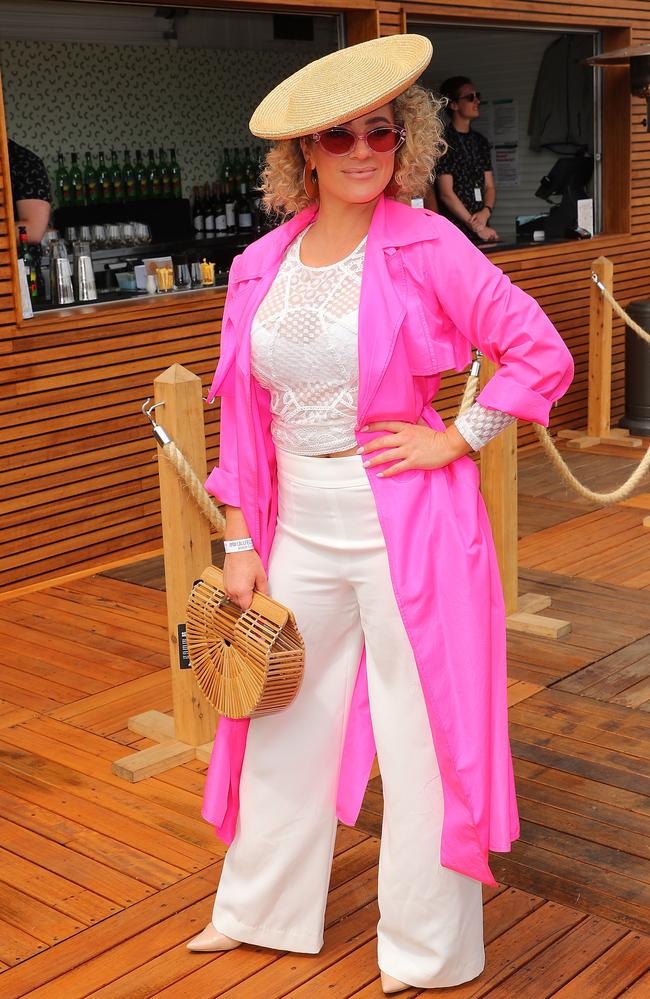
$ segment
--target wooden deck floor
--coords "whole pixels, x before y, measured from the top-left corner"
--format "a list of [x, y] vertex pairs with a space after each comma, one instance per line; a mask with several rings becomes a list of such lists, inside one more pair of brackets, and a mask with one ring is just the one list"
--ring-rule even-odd
[[[209, 919], [224, 850], [199, 813], [205, 766], [195, 761], [136, 785], [111, 775], [111, 761], [150, 744], [126, 728], [127, 717], [148, 708], [171, 710], [161, 567], [158, 559], [0, 602], [0, 912], [0, 997], [143, 999], [150, 997], [254, 999], [375, 999], [381, 995], [376, 964], [376, 887], [382, 808], [380, 776], [372, 778], [358, 827], [339, 829], [329, 899], [325, 948], [318, 956], [287, 954], [246, 946], [224, 955], [191, 955], [183, 946]], [[604, 513], [565, 492], [543, 458], [531, 451], [520, 458], [521, 588], [551, 595], [551, 614], [572, 620], [573, 632], [562, 641], [509, 638], [510, 719], [522, 832], [511, 853], [491, 855], [499, 887], [484, 890], [487, 967], [476, 981], [455, 988], [401, 993], [498, 999], [649, 999], [650, 990], [650, 582], [642, 579], [650, 569], [650, 531], [639, 526], [650, 507], [644, 495]], [[606, 488], [624, 478], [639, 454], [571, 454], [582, 475]]]

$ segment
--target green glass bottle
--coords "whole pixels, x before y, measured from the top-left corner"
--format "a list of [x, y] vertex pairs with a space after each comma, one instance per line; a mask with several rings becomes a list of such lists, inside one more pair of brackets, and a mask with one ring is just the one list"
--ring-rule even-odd
[[138, 197], [137, 182], [135, 169], [130, 159], [130, 152], [128, 148], [125, 148], [124, 153], [123, 176], [124, 194], [126, 202], [135, 201]]
[[122, 171], [119, 162], [117, 153], [115, 149], [111, 149], [111, 164], [109, 170], [109, 178], [111, 189], [111, 200], [115, 202], [122, 202], [124, 199], [124, 183]]
[[224, 148], [222, 161], [221, 174], [221, 179], [222, 185], [227, 186], [231, 184], [233, 180], [233, 171], [228, 148]]
[[169, 171], [171, 180], [171, 193], [173, 198], [182, 198], [182, 184], [181, 169], [176, 157], [176, 151], [173, 147], [170, 151]]
[[165, 151], [163, 147], [159, 147], [158, 164], [158, 169], [160, 180], [160, 185], [161, 197], [166, 198], [170, 198], [172, 193], [171, 186], [171, 175], [169, 166], [165, 156]]
[[113, 200], [112, 187], [109, 169], [105, 161], [103, 150], [99, 151], [98, 158], [97, 179], [98, 183], [99, 201], [108, 203]]
[[85, 155], [84, 180], [84, 184], [87, 204], [96, 204], [99, 200], [99, 192], [98, 177], [92, 161], [92, 154], [88, 150]]
[[142, 159], [142, 155], [141, 150], [137, 149], [136, 154], [135, 172], [136, 178], [136, 196], [140, 199], [148, 199], [150, 195], [148, 172], [147, 168]]
[[159, 168], [156, 162], [153, 148], [149, 148], [148, 153], [147, 177], [149, 192], [149, 197], [157, 199], [161, 197], [162, 190], [161, 179]]
[[82, 171], [78, 163], [78, 154], [72, 151], [71, 156], [70, 183], [71, 187], [71, 205], [82, 205], [85, 203], [84, 182]]
[[55, 187], [57, 194], [59, 207], [64, 207], [69, 206], [72, 202], [72, 190], [70, 176], [66, 168], [63, 154], [59, 150], [58, 157], [58, 164], [55, 179]]

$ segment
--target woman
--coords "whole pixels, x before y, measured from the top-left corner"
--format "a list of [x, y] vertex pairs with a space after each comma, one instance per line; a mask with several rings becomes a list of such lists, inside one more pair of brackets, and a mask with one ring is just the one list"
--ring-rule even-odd
[[[442, 144], [436, 103], [413, 83], [431, 59], [431, 43], [415, 34], [365, 42], [317, 60], [284, 82], [264, 100], [250, 120], [253, 134], [275, 140], [264, 176], [267, 206], [294, 217], [250, 246], [232, 265], [222, 331], [221, 356], [209, 397], [221, 396], [221, 455], [206, 487], [226, 505], [224, 584], [231, 599], [247, 608], [255, 588], [292, 607], [305, 642], [305, 677], [296, 701], [280, 713], [248, 721], [221, 719], [206, 782], [203, 814], [229, 846], [210, 923], [188, 946], [192, 950], [227, 950], [245, 942], [308, 954], [319, 952], [337, 818], [354, 825], [376, 751], [383, 778], [384, 810], [379, 877], [378, 959], [384, 991], [457, 985], [480, 974], [484, 964], [481, 882], [496, 884], [487, 863], [488, 848], [507, 851], [519, 832], [507, 728], [504, 610], [496, 559], [475, 465], [465, 454], [516, 416], [547, 423], [550, 404], [566, 390], [573, 370], [568, 350], [535, 302], [516, 288], [450, 222], [396, 200], [422, 194]], [[483, 392], [470, 420], [446, 428], [431, 406], [443, 370], [467, 367], [473, 343], [502, 366]]]

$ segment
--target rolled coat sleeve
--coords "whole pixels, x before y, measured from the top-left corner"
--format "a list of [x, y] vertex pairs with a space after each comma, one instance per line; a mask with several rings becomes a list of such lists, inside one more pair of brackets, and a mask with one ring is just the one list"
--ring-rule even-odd
[[498, 369], [477, 397], [477, 401], [486, 408], [501, 411], [522, 419], [548, 426], [551, 405], [566, 392], [573, 378], [574, 368], [572, 357], [562, 338], [535, 299], [519, 288], [453, 225], [439, 217], [440, 238], [436, 243], [433, 285], [441, 307], [460, 333], [497, 365]]
[[212, 402], [216, 396], [220, 397], [220, 427], [219, 464], [212, 469], [205, 483], [206, 490], [226, 506], [241, 507], [239, 486], [236, 399], [236, 331], [231, 317], [236, 277], [237, 257], [231, 266], [228, 290], [222, 320], [220, 356], [208, 396], [208, 401]]

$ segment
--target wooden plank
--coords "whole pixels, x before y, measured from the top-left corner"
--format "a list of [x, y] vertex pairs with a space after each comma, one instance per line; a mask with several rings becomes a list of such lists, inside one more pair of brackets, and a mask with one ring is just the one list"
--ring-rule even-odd
[[153, 889], [134, 878], [123, 874], [102, 863], [83, 856], [76, 851], [68, 849], [26, 829], [18, 827], [0, 818], [0, 832], [12, 853], [51, 873], [67, 879], [77, 886], [124, 907], [151, 894]]
[[563, 938], [526, 963], [526, 965], [507, 978], [506, 986], [509, 999], [530, 999], [531, 983], [543, 980], [545, 995], [552, 995], [589, 964], [606, 952], [626, 935], [621, 927], [595, 916], [590, 916], [568, 931]]
[[644, 935], [629, 933], [608, 950], [599, 958], [554, 994], [554, 999], [602, 999], [607, 996], [616, 996], [621, 994], [621, 988], [633, 983], [650, 968], [650, 938]]
[[[214, 893], [214, 887], [219, 869], [218, 863], [123, 911], [115, 918], [92, 927], [68, 940], [64, 941], [51, 951], [32, 959], [23, 965], [2, 975], [3, 999], [14, 999], [33, 994], [37, 988], [43, 988], [65, 975], [77, 973], [77, 980], [82, 979], [84, 964], [100, 959], [102, 954], [109, 963], [116, 950], [130, 940], [148, 932], [154, 934], [159, 924], [170, 912], [179, 914], [177, 920], [188, 922], [188, 910], [198, 902], [207, 901]], [[119, 954], [112, 958], [113, 973], [120, 974]], [[71, 999], [75, 993], [71, 990], [57, 993]]]
[[196, 810], [184, 812], [175, 806], [177, 802], [174, 795], [160, 794], [161, 789], [157, 781], [150, 781], [147, 790], [149, 795], [141, 795], [137, 786], [126, 788], [123, 782], [116, 778], [104, 780], [88, 776], [63, 764], [55, 762], [0, 744], [0, 766], [21, 775], [28, 780], [36, 778], [61, 793], [109, 808], [112, 812], [138, 822], [146, 822], [154, 828], [160, 827], [178, 840], [178, 850], [184, 850], [183, 844], [200, 848], [217, 856], [224, 855], [224, 848], [215, 837], [213, 829], [200, 819]]
[[112, 707], [115, 702], [130, 698], [140, 698], [144, 704], [149, 696], [165, 690], [169, 684], [168, 670], [161, 670], [128, 680], [116, 686], [114, 686], [74, 702], [51, 713], [51, 717], [63, 721], [72, 721], [91, 712], [108, 706]]
[[85, 928], [85, 923], [68, 916], [54, 908], [14, 887], [0, 880], [0, 909], [5, 920], [17, 928], [29, 927], [30, 934], [39, 941], [50, 946], [69, 938]]
[[0, 862], [3, 872], [3, 881], [9, 886], [19, 890], [49, 905], [74, 919], [88, 925], [101, 920], [118, 911], [120, 905], [113, 901], [47, 869], [10, 851], [0, 848]]
[[[193, 872], [212, 863], [220, 851], [209, 851], [192, 844], [169, 832], [164, 828], [166, 816], [164, 812], [158, 814], [156, 823], [152, 816], [144, 814], [141, 822], [124, 811], [115, 810], [114, 803], [108, 797], [105, 805], [70, 793], [63, 787], [54, 787], [33, 774], [28, 777], [1, 766], [0, 772], [5, 793], [24, 803], [23, 808], [4, 812], [13, 821], [36, 828], [42, 828], [41, 819], [44, 814], [54, 814], [88, 831], [92, 831], [131, 847], [139, 848], [145, 841], [150, 855], [187, 872]], [[155, 836], [151, 836], [152, 823], [156, 828]]]
[[167, 740], [161, 743], [144, 749], [115, 761], [112, 765], [112, 772], [123, 779], [132, 782], [144, 780], [172, 767], [177, 766], [194, 758], [194, 747], [177, 740]]

